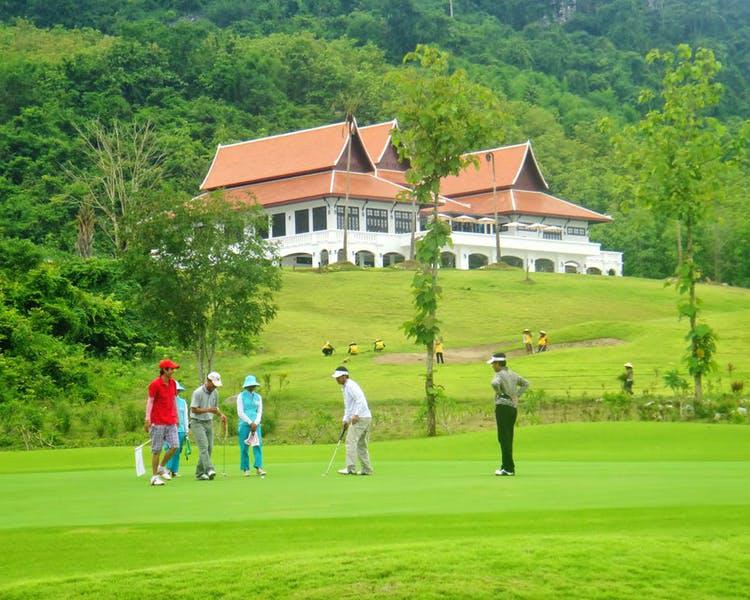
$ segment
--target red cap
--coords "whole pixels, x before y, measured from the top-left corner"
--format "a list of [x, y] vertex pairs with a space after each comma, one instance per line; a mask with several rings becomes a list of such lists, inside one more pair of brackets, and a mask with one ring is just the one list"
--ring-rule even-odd
[[165, 369], [170, 368], [175, 369], [179, 369], [179, 365], [168, 359], [163, 359], [165, 360], [160, 361], [159, 366], [160, 369]]

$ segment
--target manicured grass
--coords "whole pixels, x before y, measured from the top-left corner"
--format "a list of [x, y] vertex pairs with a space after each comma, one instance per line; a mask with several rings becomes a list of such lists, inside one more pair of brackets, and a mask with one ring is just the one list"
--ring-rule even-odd
[[[184, 477], [155, 490], [133, 475], [131, 449], [114, 448], [0, 454], [0, 546], [4, 547], [0, 597], [138, 598], [158, 593], [176, 597], [399, 597], [645, 597], [668, 598], [742, 597], [746, 592], [750, 545], [750, 446], [744, 426], [653, 423], [599, 423], [525, 427], [517, 431], [518, 477], [493, 478], [498, 446], [491, 432], [425, 439], [380, 442], [372, 444], [375, 477], [320, 477], [333, 449], [331, 445], [266, 447], [268, 478], [241, 478], [237, 472], [235, 448], [228, 448], [229, 477], [200, 483], [188, 476], [193, 462], [183, 466]], [[221, 447], [214, 454], [221, 466]]]

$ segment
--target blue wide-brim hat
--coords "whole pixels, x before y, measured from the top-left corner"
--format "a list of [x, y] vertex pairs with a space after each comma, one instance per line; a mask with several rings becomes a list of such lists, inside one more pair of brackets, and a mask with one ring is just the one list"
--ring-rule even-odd
[[255, 376], [253, 375], [249, 375], [245, 377], [243, 384], [243, 388], [249, 387], [252, 386], [259, 386], [259, 384]]

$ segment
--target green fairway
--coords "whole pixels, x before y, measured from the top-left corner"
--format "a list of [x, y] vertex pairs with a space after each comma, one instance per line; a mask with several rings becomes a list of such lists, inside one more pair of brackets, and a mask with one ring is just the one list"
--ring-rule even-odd
[[[745, 597], [750, 566], [750, 447], [747, 427], [703, 424], [599, 423], [522, 427], [517, 434], [518, 477], [501, 479], [491, 474], [497, 466], [497, 444], [491, 432], [427, 439], [373, 443], [374, 477], [321, 476], [333, 449], [331, 445], [266, 447], [268, 478], [240, 478], [234, 446], [227, 449], [229, 477], [201, 483], [189, 477], [193, 462], [183, 466], [183, 477], [158, 490], [133, 475], [131, 448], [111, 448], [0, 454], [0, 545], [3, 551], [0, 598], [56, 597], [139, 598], [157, 592], [176, 597], [286, 597], [309, 598], [354, 597], [550, 597]], [[221, 465], [221, 447], [214, 453]]]

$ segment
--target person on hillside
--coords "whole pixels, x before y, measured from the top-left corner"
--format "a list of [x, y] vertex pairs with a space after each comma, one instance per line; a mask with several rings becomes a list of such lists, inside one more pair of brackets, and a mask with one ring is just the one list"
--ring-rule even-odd
[[359, 352], [358, 346], [356, 342], [351, 342], [348, 347], [347, 353], [350, 355], [357, 355]]
[[495, 373], [491, 383], [495, 396], [495, 411], [498, 439], [501, 451], [501, 467], [495, 471], [495, 476], [515, 476], [515, 465], [513, 457], [513, 449], [514, 429], [517, 416], [518, 401], [521, 395], [527, 390], [529, 383], [522, 377], [508, 368], [505, 353], [500, 352], [494, 353], [486, 363], [491, 365]]
[[526, 354], [533, 354], [533, 340], [532, 335], [530, 329], [527, 328], [523, 330], [522, 339], [525, 348]]
[[374, 341], [374, 346], [373, 348], [375, 352], [381, 352], [385, 349], [385, 345], [381, 338], [379, 338]]
[[624, 363], [625, 372], [621, 374], [621, 378], [623, 386], [623, 391], [628, 394], [633, 395], [634, 376], [633, 369], [633, 365], [629, 362]]
[[322, 346], [321, 350], [323, 355], [327, 357], [332, 355], [335, 351], [335, 348], [331, 345], [330, 341], [326, 341], [324, 345]]
[[[337, 471], [343, 475], [372, 475], [373, 471], [371, 466], [368, 447], [372, 416], [365, 396], [360, 386], [349, 378], [349, 370], [343, 366], [338, 366], [332, 376], [341, 385], [344, 402], [343, 426], [347, 429], [346, 444], [346, 467]], [[361, 471], [357, 474], [356, 467], [356, 460], [358, 456], [361, 466]]]
[[187, 401], [178, 394], [186, 389], [177, 381], [175, 381], [177, 394], [175, 399], [178, 418], [178, 432], [179, 446], [176, 452], [172, 455], [171, 459], [167, 462], [166, 467], [172, 477], [179, 477], [180, 460], [186, 438], [189, 432], [189, 419]]
[[549, 342], [547, 334], [545, 330], [539, 330], [539, 337], [537, 343], [537, 353], [544, 352], [548, 351]]
[[444, 360], [443, 351], [444, 348], [442, 338], [438, 338], [435, 343], [434, 350], [437, 364], [444, 364]]
[[[150, 480], [150, 486], [163, 486], [171, 477], [165, 465], [176, 451], [179, 446], [178, 427], [178, 419], [175, 399], [177, 394], [176, 383], [173, 377], [174, 371], [180, 367], [168, 358], [159, 363], [160, 375], [149, 384], [146, 405], [144, 428], [150, 436], [152, 459], [152, 476]], [[168, 446], [164, 456], [160, 459], [162, 451], [164, 445]]]
[[214, 480], [216, 472], [212, 462], [212, 454], [214, 437], [213, 426], [213, 415], [219, 415], [223, 426], [226, 427], [227, 418], [218, 407], [218, 388], [223, 386], [219, 372], [212, 372], [207, 375], [205, 382], [193, 392], [191, 402], [191, 414], [190, 427], [199, 450], [199, 458], [196, 467], [196, 480]]
[[267, 474], [263, 468], [262, 443], [262, 432], [261, 421], [263, 410], [262, 396], [256, 392], [259, 385], [254, 375], [247, 375], [243, 383], [243, 390], [237, 397], [237, 413], [239, 418], [238, 429], [238, 438], [240, 449], [240, 467], [244, 476], [250, 477], [249, 448], [252, 447], [254, 460], [253, 466], [258, 476], [263, 477]]

